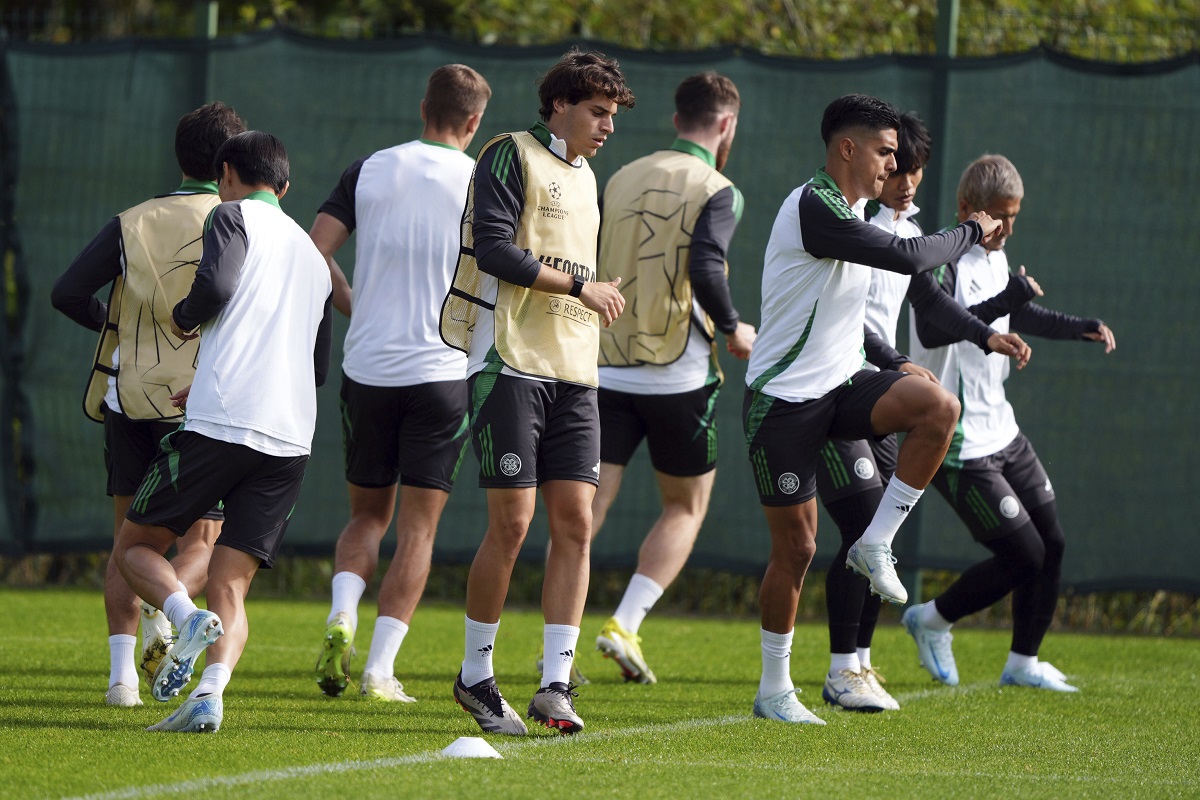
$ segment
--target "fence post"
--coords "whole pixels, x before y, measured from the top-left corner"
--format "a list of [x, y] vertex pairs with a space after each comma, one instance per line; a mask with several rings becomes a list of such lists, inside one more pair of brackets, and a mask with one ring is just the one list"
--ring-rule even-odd
[[194, 4], [194, 13], [195, 67], [192, 73], [195, 77], [194, 98], [191, 108], [196, 108], [208, 102], [211, 82], [209, 57], [211, 41], [216, 38], [218, 29], [218, 2], [214, 0], [197, 0]]
[[7, 529], [7, 535], [0, 534], [0, 552], [13, 555], [29, 551], [37, 526], [37, 503], [34, 488], [34, 419], [24, 384], [25, 335], [30, 289], [17, 230], [15, 203], [19, 173], [17, 107], [9, 69], [6, 31], [0, 29], [0, 374], [4, 377], [0, 401], [0, 460], [4, 464], [0, 494], [3, 498], [4, 512], [0, 530]]
[[[925, 171], [922, 207], [925, 231], [932, 232], [941, 229], [948, 220], [948, 211], [944, 213], [941, 188], [947, 169], [947, 134], [949, 130], [949, 85], [953, 59], [956, 55], [959, 0], [938, 0], [938, 10], [936, 34], [937, 57], [935, 61], [930, 108], [929, 128], [933, 141], [931, 160]], [[922, 600], [922, 577], [920, 565], [925, 558], [921, 544], [925, 520], [922, 503], [917, 505], [903, 535], [898, 538], [897, 556], [901, 569], [898, 575], [909, 590], [914, 603]]]

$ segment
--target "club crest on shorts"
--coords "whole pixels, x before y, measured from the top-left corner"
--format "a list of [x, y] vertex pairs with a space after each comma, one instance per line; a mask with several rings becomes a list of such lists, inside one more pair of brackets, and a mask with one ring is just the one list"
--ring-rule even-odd
[[1054, 495], [1054, 492], [1051, 481], [1048, 477], [1044, 486], [1044, 491], [1048, 494], [1052, 496]]
[[875, 476], [875, 468], [870, 459], [863, 457], [857, 460], [854, 465], [854, 473], [861, 479], [868, 480]]
[[1000, 512], [1005, 518], [1012, 519], [1018, 516], [1020, 508], [1019, 504], [1015, 497], [1008, 495], [1003, 498], [999, 505]]
[[501, 458], [499, 464], [500, 469], [503, 474], [510, 477], [515, 475], [521, 471], [522, 463], [520, 457], [513, 453], [506, 453]]
[[799, 480], [797, 475], [791, 472], [787, 472], [780, 475], [778, 479], [777, 484], [781, 492], [788, 495], [794, 494], [799, 489]]

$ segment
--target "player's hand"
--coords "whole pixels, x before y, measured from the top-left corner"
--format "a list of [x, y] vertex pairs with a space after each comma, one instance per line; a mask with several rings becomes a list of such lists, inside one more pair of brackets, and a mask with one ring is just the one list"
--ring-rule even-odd
[[174, 407], [185, 410], [189, 394], [190, 394], [190, 383], [189, 385], [169, 397], [169, 399]]
[[986, 212], [976, 211], [967, 218], [976, 221], [983, 229], [984, 235], [981, 241], [985, 242], [990, 240], [996, 235], [1000, 233], [1003, 226], [1001, 222], [992, 218]]
[[1021, 264], [1017, 274], [1025, 278], [1028, 283], [1035, 291], [1035, 296], [1040, 297], [1045, 295], [1039, 284], [1031, 275], [1027, 274], [1025, 266]]
[[927, 368], [911, 362], [906, 362], [899, 366], [898, 371], [904, 373], [927, 379], [940, 386], [940, 382], [934, 373]]
[[735, 357], [741, 360], [745, 360], [749, 358], [757, 334], [755, 327], [747, 323], [739, 321], [734, 332], [726, 335], [726, 342], [727, 350]]
[[1101, 323], [1098, 331], [1094, 332], [1084, 333], [1083, 338], [1093, 341], [1103, 342], [1105, 346], [1105, 354], [1111, 353], [1116, 347], [1114, 333], [1105, 324]]
[[170, 324], [171, 332], [178, 338], [185, 341], [191, 340], [196, 338], [200, 335], [194, 331], [190, 332], [186, 332], [180, 328], [174, 318], [173, 313], [170, 316]]
[[1023, 369], [1030, 359], [1032, 351], [1029, 345], [1024, 342], [1016, 333], [994, 333], [989, 338], [987, 343], [990, 350], [996, 353], [1016, 359], [1018, 370]]
[[625, 299], [617, 288], [621, 280], [618, 276], [613, 282], [589, 282], [585, 283], [579, 297], [580, 301], [588, 308], [599, 313], [603, 326], [608, 327], [621, 313], [625, 304]]

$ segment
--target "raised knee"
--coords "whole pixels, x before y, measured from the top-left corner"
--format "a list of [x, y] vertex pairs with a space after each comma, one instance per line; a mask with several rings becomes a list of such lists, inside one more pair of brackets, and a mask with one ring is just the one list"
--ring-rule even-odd
[[952, 436], [961, 414], [961, 405], [957, 397], [947, 391], [939, 391], [932, 405], [930, 416], [934, 422], [948, 437]]

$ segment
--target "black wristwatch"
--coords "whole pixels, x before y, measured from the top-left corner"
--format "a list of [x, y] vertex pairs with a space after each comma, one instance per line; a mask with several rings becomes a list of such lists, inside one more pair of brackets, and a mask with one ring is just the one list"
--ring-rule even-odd
[[581, 276], [575, 275], [573, 284], [568, 293], [571, 297], [579, 298], [586, 282]]

